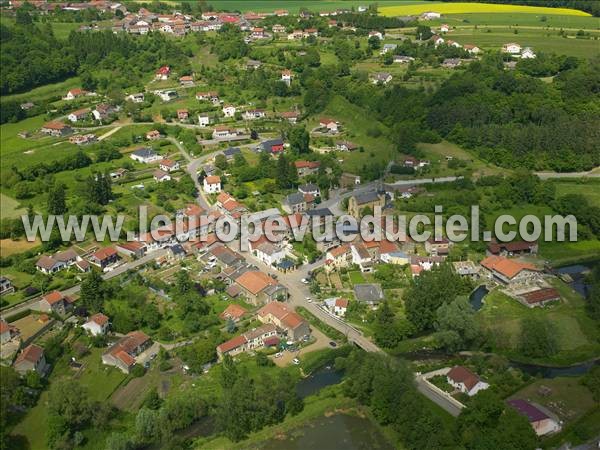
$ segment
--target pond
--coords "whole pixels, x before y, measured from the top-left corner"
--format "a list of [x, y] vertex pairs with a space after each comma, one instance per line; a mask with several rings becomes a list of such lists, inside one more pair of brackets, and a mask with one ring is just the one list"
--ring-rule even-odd
[[481, 285], [475, 289], [469, 296], [469, 301], [471, 305], [475, 311], [479, 311], [483, 306], [483, 298], [487, 295], [489, 291], [485, 285]]
[[585, 265], [580, 264], [576, 264], [563, 267], [556, 269], [557, 274], [567, 275], [571, 278], [571, 282], [567, 283], [573, 289], [580, 294], [585, 298], [587, 298], [589, 294], [589, 289], [590, 285], [585, 282], [585, 278], [587, 274], [591, 269]]
[[367, 449], [378, 450], [390, 450], [394, 448], [385, 438], [374, 424], [369, 419], [341, 414], [337, 414], [329, 417], [321, 417], [304, 425], [282, 439], [271, 439], [255, 447], [264, 450], [290, 450], [319, 449], [334, 449], [357, 450]]
[[317, 393], [324, 387], [337, 384], [343, 379], [343, 372], [336, 370], [331, 366], [325, 366], [307, 377], [299, 381], [296, 387], [297, 392], [300, 397], [304, 398]]

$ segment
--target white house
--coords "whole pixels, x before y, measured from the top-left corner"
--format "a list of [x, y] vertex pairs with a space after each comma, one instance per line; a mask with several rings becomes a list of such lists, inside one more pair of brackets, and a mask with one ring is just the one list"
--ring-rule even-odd
[[524, 59], [532, 59], [536, 58], [536, 55], [532, 48], [528, 47], [525, 47], [521, 53], [521, 58]]
[[109, 318], [105, 315], [101, 313], [97, 313], [90, 317], [88, 321], [81, 327], [94, 336], [103, 335], [108, 331], [109, 323]]
[[291, 83], [293, 76], [292, 72], [289, 70], [283, 70], [281, 74], [281, 80], [283, 81], [289, 86]]
[[377, 31], [371, 31], [368, 36], [369, 38], [369, 39], [373, 37], [377, 37], [379, 40], [383, 40], [383, 35], [381, 32]]
[[344, 317], [346, 313], [348, 306], [348, 300], [343, 298], [337, 298], [333, 297], [335, 298], [330, 298], [325, 300], [325, 304], [328, 310], [333, 314], [339, 317]]
[[135, 103], [142, 103], [144, 100], [144, 93], [134, 93], [136, 94], [131, 94], [126, 97], [126, 99]]
[[445, 41], [442, 37], [438, 35], [435, 35], [431, 38], [433, 42], [435, 47], [436, 47], [444, 43]]
[[473, 396], [480, 391], [488, 388], [490, 385], [484, 382], [475, 374], [468, 369], [462, 366], [455, 366], [446, 374], [447, 378], [447, 382], [455, 388], [468, 395], [469, 396]]
[[246, 120], [253, 120], [262, 118], [266, 117], [266, 113], [264, 110], [260, 109], [253, 109], [247, 111], [243, 113], [243, 118]]
[[161, 170], [158, 170], [154, 171], [153, 176], [154, 180], [160, 183], [163, 182], [169, 181], [172, 179], [170, 174]]
[[178, 97], [177, 91], [173, 90], [169, 90], [159, 91], [161, 90], [153, 92], [162, 100], [162, 101], [167, 102], [174, 99]]
[[160, 162], [159, 167], [160, 169], [165, 172], [171, 172], [176, 171], [180, 169], [180, 165], [179, 162], [169, 159], [164, 159]]
[[443, 33], [445, 33], [449, 32], [450, 28], [449, 25], [445, 24], [442, 24], [439, 31]]
[[522, 49], [520, 45], [516, 43], [508, 43], [503, 45], [502, 50], [504, 53], [508, 53], [514, 55], [516, 55], [520, 54]]
[[205, 193], [212, 194], [221, 192], [221, 180], [219, 176], [212, 175], [214, 176], [208, 176], [204, 178], [203, 184], [203, 188]]
[[433, 12], [431, 11], [429, 12], [424, 12], [421, 14], [421, 18], [425, 20], [430, 20], [437, 19], [441, 18], [441, 14], [437, 12]]
[[213, 139], [220, 139], [232, 137], [236, 136], [237, 133], [235, 129], [232, 129], [228, 127], [223, 126], [219, 126], [214, 128], [212, 135]]
[[373, 268], [373, 259], [367, 248], [361, 243], [351, 244], [351, 251], [352, 263], [358, 265], [362, 273], [363, 272], [372, 272]]
[[329, 118], [321, 118], [319, 124], [321, 128], [325, 128], [331, 133], [337, 133], [339, 130], [339, 122], [333, 119]]
[[201, 127], [205, 127], [209, 126], [210, 122], [210, 116], [209, 116], [205, 114], [199, 114], [198, 117], [198, 122]]
[[481, 51], [481, 49], [475, 45], [471, 44], [465, 44], [464, 47], [465, 50], [470, 54], [476, 55], [480, 53]]
[[223, 113], [225, 117], [234, 117], [236, 112], [236, 108], [232, 105], [225, 105], [222, 110]]
[[150, 148], [139, 148], [133, 152], [130, 156], [130, 158], [136, 161], [143, 163], [150, 163], [162, 160], [163, 158], [162, 156], [156, 153]]
[[252, 247], [254, 255], [261, 261], [268, 265], [274, 265], [285, 259], [286, 254], [283, 248], [273, 243], [269, 242], [262, 242], [257, 245]]
[[85, 120], [90, 114], [90, 110], [89, 108], [85, 108], [73, 112], [68, 115], [67, 117], [70, 122], [75, 123], [78, 121]]

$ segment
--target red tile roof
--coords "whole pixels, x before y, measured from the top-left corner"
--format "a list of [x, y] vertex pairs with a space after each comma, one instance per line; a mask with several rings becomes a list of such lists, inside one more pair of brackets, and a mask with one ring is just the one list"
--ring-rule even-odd
[[457, 383], [463, 383], [469, 391], [480, 381], [479, 377], [468, 369], [462, 366], [455, 366], [447, 373], [447, 377]]
[[241, 306], [236, 304], [231, 304], [218, 316], [222, 319], [226, 319], [230, 318], [234, 319], [238, 319], [244, 316], [247, 312], [247, 310]]
[[111, 246], [109, 246], [101, 249], [95, 252], [92, 256], [100, 261], [102, 261], [111, 257], [116, 254], [117, 254], [117, 252], [115, 248]]
[[52, 305], [64, 300], [65, 298], [63, 294], [59, 291], [55, 290], [50, 293], [45, 295], [43, 298], [48, 304]]
[[490, 256], [481, 261], [481, 265], [489, 270], [495, 271], [504, 276], [511, 279], [524, 270], [539, 271], [534, 265], [527, 263], [523, 263], [499, 256]]
[[99, 325], [102, 326], [108, 323], [109, 319], [107, 316], [101, 313], [97, 313], [90, 317], [89, 322], [94, 322]]
[[552, 288], [545, 288], [526, 293], [522, 295], [526, 302], [530, 304], [535, 304], [540, 303], [546, 301], [560, 299], [560, 294], [556, 289]]
[[27, 361], [32, 363], [36, 363], [42, 356], [44, 351], [42, 347], [34, 344], [31, 344], [22, 351], [17, 357], [13, 365], [17, 365], [22, 362]]
[[239, 347], [243, 345], [247, 342], [246, 338], [242, 335], [239, 335], [223, 343], [218, 346], [217, 345], [217, 350], [221, 352], [222, 353], [226, 353]]
[[243, 274], [235, 280], [238, 284], [251, 293], [251, 294], [256, 295], [267, 287], [271, 285], [276, 285], [278, 282], [268, 275], [262, 272], [256, 271], [250, 271]]

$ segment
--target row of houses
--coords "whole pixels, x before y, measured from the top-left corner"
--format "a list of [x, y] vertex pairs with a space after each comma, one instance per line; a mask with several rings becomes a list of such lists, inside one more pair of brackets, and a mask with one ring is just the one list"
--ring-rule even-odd
[[257, 319], [264, 324], [252, 329], [217, 346], [217, 354], [220, 359], [225, 355], [235, 356], [240, 353], [278, 345], [281, 339], [291, 342], [296, 342], [310, 336], [310, 328], [308, 322], [282, 302], [274, 301], [263, 306], [257, 313]]
[[100, 249], [88, 255], [84, 258], [71, 248], [67, 250], [58, 252], [52, 255], [43, 255], [35, 262], [36, 269], [45, 274], [50, 275], [54, 274], [62, 270], [74, 267], [82, 272], [87, 272], [91, 269], [90, 264], [95, 266], [102, 270], [104, 270], [118, 261], [118, 253], [116, 248], [112, 246], [108, 246]]

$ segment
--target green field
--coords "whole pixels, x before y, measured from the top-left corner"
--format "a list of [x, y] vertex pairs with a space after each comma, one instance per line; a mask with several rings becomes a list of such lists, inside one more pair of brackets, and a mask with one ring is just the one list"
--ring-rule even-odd
[[530, 316], [547, 318], [556, 328], [559, 345], [559, 352], [552, 357], [538, 362], [542, 363], [564, 365], [591, 358], [597, 355], [600, 350], [598, 326], [585, 312], [583, 299], [562, 282], [556, 281], [553, 285], [558, 289], [562, 297], [561, 302], [542, 308], [528, 308], [497, 290], [492, 291], [485, 299], [484, 307], [476, 314], [477, 319], [484, 327], [493, 332], [497, 339], [495, 352], [506, 353], [512, 357], [521, 358], [516, 350], [518, 345], [522, 319]]
[[589, 39], [576, 39], [573, 37], [565, 37], [559, 36], [557, 31], [545, 30], [530, 30], [532, 29], [519, 30], [518, 34], [514, 34], [514, 29], [506, 28], [494, 28], [489, 34], [484, 27], [476, 29], [458, 29], [448, 34], [448, 37], [462, 44], [474, 44], [486, 50], [493, 50], [500, 51], [503, 44], [510, 42], [515, 42], [519, 44], [523, 47], [532, 47], [535, 51], [539, 51], [581, 57], [591, 57], [600, 54], [600, 44], [597, 40]]
[[417, 15], [429, 11], [434, 11], [443, 14], [487, 13], [493, 14], [498, 13], [544, 14], [552, 14], [582, 16], [590, 16], [590, 14], [577, 10], [565, 8], [557, 8], [529, 6], [477, 3], [462, 2], [452, 3], [445, 3], [425, 2], [425, 4], [401, 5], [394, 6], [382, 5], [379, 8], [380, 14], [387, 16], [396, 16]]
[[[594, 407], [594, 403], [591, 393], [588, 388], [581, 384], [579, 378], [573, 377], [561, 377], [552, 379], [543, 379], [535, 382], [514, 394], [511, 398], [525, 398], [547, 408], [554, 413], [562, 420], [568, 423], [575, 421]], [[546, 393], [546, 389], [550, 389], [549, 393]]]
[[11, 218], [17, 218], [22, 214], [26, 213], [26, 209], [19, 206], [19, 201], [7, 196], [3, 193], [0, 193], [0, 219]]
[[469, 13], [467, 14], [452, 14], [446, 15], [441, 19], [429, 22], [432, 26], [445, 23], [453, 27], [477, 26], [488, 25], [491, 27], [500, 26], [511, 26], [543, 28], [560, 29], [560, 28], [577, 30], [581, 29], [592, 30], [600, 30], [600, 19], [596, 17], [586, 16], [547, 14], [500, 13], [488, 14], [490, 13]]
[[558, 197], [570, 194], [578, 194], [584, 196], [592, 206], [600, 207], [600, 179], [580, 179], [576, 180], [559, 180], [552, 182], [556, 187], [556, 193]]
[[[338, 9], [345, 9], [356, 8], [361, 5], [368, 5], [368, 2], [357, 0], [214, 0], [209, 3], [217, 10], [238, 11], [271, 12], [277, 9], [285, 9], [292, 13], [297, 13], [301, 8], [305, 8], [315, 12], [320, 11], [330, 11]], [[428, 1], [406, 0], [382, 0], [377, 2], [380, 8], [384, 6], [400, 5], [426, 5], [432, 3]]]

